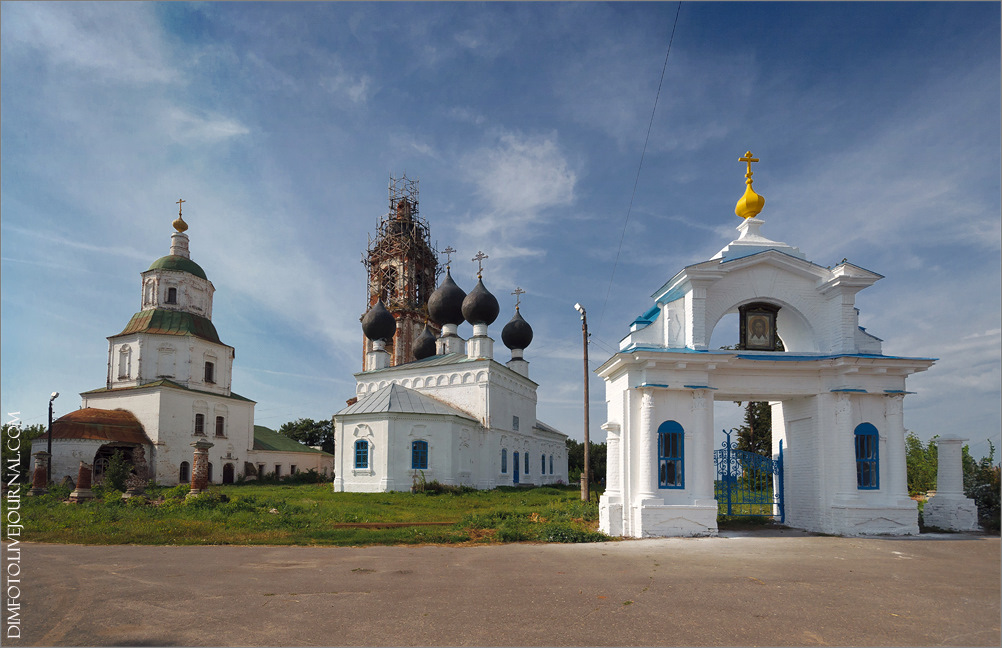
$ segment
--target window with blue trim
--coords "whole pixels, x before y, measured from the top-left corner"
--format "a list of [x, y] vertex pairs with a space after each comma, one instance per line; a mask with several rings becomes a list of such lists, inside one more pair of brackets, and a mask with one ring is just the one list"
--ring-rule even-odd
[[355, 451], [355, 456], [354, 467], [357, 469], [367, 469], [369, 466], [369, 444], [367, 440], [357, 440], [354, 447]]
[[412, 469], [419, 469], [426, 470], [428, 467], [428, 445], [426, 441], [422, 440], [417, 440], [412, 442]]
[[877, 429], [871, 423], [863, 423], [856, 427], [854, 432], [857, 479], [857, 485], [858, 489], [870, 490], [879, 489], [879, 468], [878, 445], [879, 438]]
[[507, 450], [503, 448], [501, 455], [501, 473], [508, 473], [507, 466]]
[[544, 454], [542, 455], [541, 456], [541, 474], [544, 475], [546, 474], [546, 455]]
[[658, 427], [658, 470], [659, 488], [668, 489], [684, 489], [684, 431], [681, 425], [675, 421], [666, 421]]

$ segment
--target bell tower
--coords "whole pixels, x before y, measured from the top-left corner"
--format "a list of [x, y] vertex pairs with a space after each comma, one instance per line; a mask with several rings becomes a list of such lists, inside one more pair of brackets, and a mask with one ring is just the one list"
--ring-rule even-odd
[[[428, 320], [427, 303], [434, 289], [439, 271], [436, 251], [431, 243], [428, 223], [419, 215], [419, 196], [418, 181], [409, 179], [405, 175], [399, 179], [391, 177], [389, 183], [389, 212], [380, 220], [375, 237], [370, 236], [368, 248], [362, 259], [367, 271], [366, 312], [380, 300], [397, 321], [396, 333], [385, 349], [390, 353], [390, 367], [414, 361], [413, 347]], [[363, 367], [365, 355], [372, 351], [372, 341], [363, 336]], [[436, 335], [440, 332], [434, 323], [428, 322], [429, 329]]]

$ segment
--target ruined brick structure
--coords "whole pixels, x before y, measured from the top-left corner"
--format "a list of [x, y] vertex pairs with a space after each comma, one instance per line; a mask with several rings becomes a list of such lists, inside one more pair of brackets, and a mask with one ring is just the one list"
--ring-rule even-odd
[[[418, 181], [408, 179], [405, 174], [401, 179], [391, 178], [389, 184], [389, 212], [380, 221], [375, 238], [370, 238], [369, 245], [362, 261], [367, 270], [367, 298], [365, 308], [367, 312], [380, 298], [398, 323], [396, 333], [385, 348], [390, 354], [390, 366], [397, 366], [414, 360], [413, 345], [426, 324], [428, 299], [434, 290], [439, 269], [436, 249], [431, 245], [428, 223], [418, 215]], [[363, 367], [365, 354], [372, 351], [372, 342], [363, 336]], [[435, 322], [429, 322], [429, 327], [436, 336], [441, 332]]]

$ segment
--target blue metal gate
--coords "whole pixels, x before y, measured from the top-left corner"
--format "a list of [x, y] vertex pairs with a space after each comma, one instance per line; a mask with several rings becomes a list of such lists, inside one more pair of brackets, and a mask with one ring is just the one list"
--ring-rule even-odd
[[765, 516], [776, 517], [780, 523], [785, 522], [783, 483], [783, 443], [779, 443], [779, 456], [776, 460], [754, 453], [737, 449], [737, 442], [731, 442], [731, 432], [724, 431], [726, 438], [721, 449], [714, 451], [714, 463], [716, 471], [715, 492], [719, 513], [731, 516]]

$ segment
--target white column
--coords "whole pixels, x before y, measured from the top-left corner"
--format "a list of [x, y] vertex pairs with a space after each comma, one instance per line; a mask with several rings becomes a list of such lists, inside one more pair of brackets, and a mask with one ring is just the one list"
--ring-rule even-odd
[[712, 426], [712, 413], [708, 404], [712, 402], [705, 390], [695, 390], [692, 394], [692, 409], [694, 425], [693, 434], [694, 440], [690, 464], [694, 469], [694, 481], [691, 486], [692, 498], [696, 500], [714, 499], [713, 482], [714, 476], [712, 446], [713, 431]]
[[833, 441], [835, 445], [833, 457], [837, 463], [835, 474], [838, 480], [838, 487], [836, 492], [848, 497], [854, 497], [858, 495], [854, 438], [854, 430], [852, 414], [852, 404], [849, 393], [838, 393], [835, 395]]
[[946, 436], [936, 439], [938, 448], [938, 465], [936, 495], [964, 495], [963, 482], [962, 445], [967, 439], [951, 436]]
[[605, 494], [611, 498], [617, 498], [621, 497], [621, 490], [622, 476], [620, 472], [620, 453], [621, 449], [620, 436], [620, 426], [618, 423], [608, 422], [600, 427], [607, 432], [607, 448], [606, 487]]
[[907, 482], [907, 462], [905, 448], [905, 431], [903, 421], [903, 394], [894, 394], [886, 397], [885, 402], [885, 409], [887, 448], [887, 459], [886, 464], [889, 469], [889, 480], [886, 484], [887, 492], [893, 497], [908, 499]]
[[654, 487], [654, 462], [656, 449], [654, 436], [653, 421], [653, 412], [654, 408], [652, 395], [649, 389], [643, 389], [642, 393], [640, 409], [639, 449], [638, 456], [640, 463], [638, 470], [638, 476], [639, 486], [636, 500], [638, 503], [646, 499], [653, 499], [657, 497], [656, 491]]

